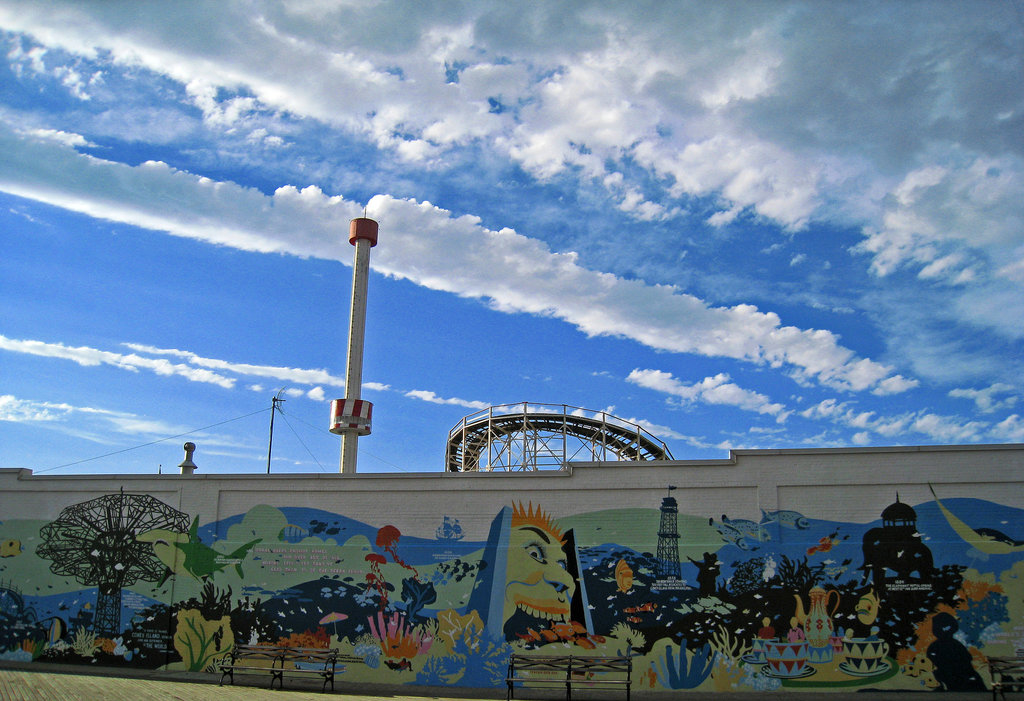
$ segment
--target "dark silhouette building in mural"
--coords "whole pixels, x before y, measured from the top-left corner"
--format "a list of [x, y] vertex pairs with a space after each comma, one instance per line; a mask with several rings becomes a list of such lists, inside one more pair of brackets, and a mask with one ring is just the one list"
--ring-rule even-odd
[[934, 569], [932, 552], [922, 540], [917, 528], [917, 513], [910, 505], [901, 502], [897, 493], [896, 501], [882, 511], [882, 526], [871, 529], [864, 534], [862, 547], [864, 563], [861, 568], [864, 572], [865, 582], [869, 577], [878, 591], [886, 591], [888, 571], [903, 580], [908, 580], [915, 572], [917, 581], [926, 582], [931, 578]]

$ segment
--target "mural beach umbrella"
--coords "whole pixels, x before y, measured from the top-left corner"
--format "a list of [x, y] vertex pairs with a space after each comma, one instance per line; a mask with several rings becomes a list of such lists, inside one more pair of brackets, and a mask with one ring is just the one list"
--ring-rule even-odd
[[320, 625], [325, 625], [330, 623], [334, 623], [335, 633], [336, 638], [338, 634], [337, 627], [337, 622], [345, 620], [349, 617], [345, 614], [337, 612], [331, 612], [318, 621]]

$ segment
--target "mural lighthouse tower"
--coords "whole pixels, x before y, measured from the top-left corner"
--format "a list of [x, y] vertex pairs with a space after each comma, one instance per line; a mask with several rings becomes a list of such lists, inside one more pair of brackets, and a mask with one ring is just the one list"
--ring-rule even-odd
[[331, 432], [342, 436], [340, 471], [343, 475], [356, 473], [358, 437], [371, 433], [372, 403], [360, 399], [369, 261], [370, 249], [377, 244], [378, 222], [364, 217], [351, 220], [350, 225], [349, 241], [355, 248], [353, 271], [350, 321], [345, 388], [345, 398], [333, 400], [331, 406]]

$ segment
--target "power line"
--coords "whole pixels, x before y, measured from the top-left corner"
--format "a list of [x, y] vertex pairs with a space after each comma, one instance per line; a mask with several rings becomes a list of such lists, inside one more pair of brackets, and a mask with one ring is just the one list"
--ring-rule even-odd
[[283, 409], [277, 409], [282, 416], [289, 428], [306, 451], [316, 463], [322, 472], [326, 472], [322, 464], [321, 464], [302, 440], [298, 433], [295, 431]]
[[270, 410], [265, 408], [244, 415], [212, 424], [204, 427], [198, 428], [138, 445], [97, 456], [36, 471], [36, 474], [39, 474], [104, 458], [109, 457], [152, 445], [182, 437], [249, 417]]
[[[383, 459], [366, 450], [365, 447], [360, 447], [360, 454], [363, 454], [375, 459], [380, 462], [390, 466], [402, 472], [410, 472], [407, 469]], [[298, 421], [308, 426], [318, 432], [326, 432], [337, 439], [337, 435], [330, 432], [329, 430], [314, 426], [308, 422], [297, 416], [292, 416]]]

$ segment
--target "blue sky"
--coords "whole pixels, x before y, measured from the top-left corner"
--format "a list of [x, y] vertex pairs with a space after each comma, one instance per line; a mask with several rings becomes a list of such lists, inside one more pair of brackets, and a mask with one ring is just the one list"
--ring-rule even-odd
[[725, 458], [729, 449], [1024, 442], [1024, 9], [1019, 2], [741, 3], [276, 2], [114, 3], [0, 1], [0, 465], [50, 474], [174, 472], [184, 439], [196, 442], [200, 472], [264, 472], [271, 398], [279, 389], [286, 401], [275, 425], [274, 472], [337, 472], [339, 440], [327, 432], [330, 399], [342, 397], [352, 252], [347, 222], [364, 213], [380, 222], [380, 242], [372, 253], [362, 397], [375, 403], [373, 434], [360, 442], [359, 472], [440, 471], [447, 432], [464, 416], [489, 405], [528, 401], [604, 410], [647, 427], [681, 459]]

